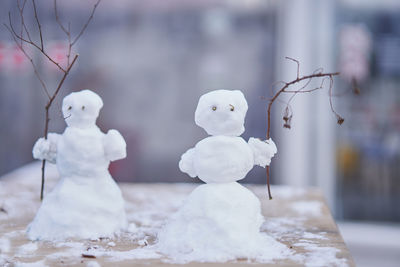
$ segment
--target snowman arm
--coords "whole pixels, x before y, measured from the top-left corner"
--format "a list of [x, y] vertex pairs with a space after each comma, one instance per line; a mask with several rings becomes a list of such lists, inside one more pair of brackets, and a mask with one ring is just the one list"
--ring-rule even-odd
[[270, 163], [272, 158], [277, 152], [277, 148], [275, 144], [272, 140], [271, 137], [269, 140], [263, 141], [257, 138], [255, 138], [251, 137], [248, 142], [248, 143], [251, 148], [253, 152], [254, 160], [254, 164], [263, 167], [269, 166]]
[[195, 148], [192, 148], [188, 150], [183, 154], [182, 153], [181, 159], [179, 162], [179, 167], [182, 172], [186, 173], [191, 177], [193, 178], [197, 176], [194, 166], [194, 160]]
[[47, 137], [47, 139], [43, 138], [39, 138], [36, 142], [32, 150], [33, 158], [40, 160], [46, 160], [53, 164], [56, 163], [58, 137], [59, 139], [60, 135], [55, 133], [49, 133]]
[[105, 155], [108, 160], [113, 161], [125, 158], [126, 156], [126, 143], [123, 137], [122, 136], [117, 130], [112, 129], [107, 132], [108, 133], [104, 136], [103, 143], [104, 147]]

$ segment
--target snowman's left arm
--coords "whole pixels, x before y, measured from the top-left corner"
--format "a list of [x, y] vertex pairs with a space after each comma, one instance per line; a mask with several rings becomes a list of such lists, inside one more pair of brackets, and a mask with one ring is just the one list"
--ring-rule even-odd
[[253, 152], [254, 158], [254, 164], [263, 167], [269, 166], [270, 163], [272, 158], [277, 152], [277, 148], [275, 144], [270, 137], [269, 141], [268, 139], [264, 141], [259, 139], [251, 137], [248, 142], [248, 143], [251, 148]]
[[103, 143], [104, 147], [105, 155], [108, 160], [113, 161], [125, 158], [126, 156], [126, 143], [124, 139], [120, 133], [116, 130], [112, 129], [107, 132], [103, 139]]

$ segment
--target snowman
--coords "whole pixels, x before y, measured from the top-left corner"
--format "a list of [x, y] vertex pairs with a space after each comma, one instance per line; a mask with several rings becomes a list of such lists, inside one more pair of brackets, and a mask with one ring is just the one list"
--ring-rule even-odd
[[57, 165], [60, 179], [53, 190], [45, 197], [34, 219], [27, 229], [27, 234], [30, 240], [62, 240], [71, 238], [84, 239], [96, 239], [102, 237], [112, 237], [127, 226], [127, 222], [122, 195], [120, 190], [108, 171], [109, 163], [126, 157], [126, 143], [120, 133], [115, 130], [109, 130], [106, 135], [97, 127], [96, 120], [103, 105], [102, 99], [95, 93], [88, 90], [71, 93], [63, 99], [62, 110], [67, 126], [63, 134], [49, 133], [48, 139], [40, 138], [33, 147], [33, 158], [41, 160], [46, 160]]
[[260, 227], [263, 222], [260, 201], [253, 193], [241, 185], [237, 181], [243, 179], [255, 164], [264, 167], [270, 164], [271, 159], [278, 150], [271, 139], [264, 141], [251, 137], [248, 143], [240, 136], [244, 131], [244, 121], [248, 106], [242, 91], [216, 90], [203, 95], [200, 99], [195, 114], [195, 122], [211, 136], [200, 141], [192, 148], [182, 155], [179, 165], [180, 170], [192, 177], [197, 177], [206, 183], [198, 187], [191, 193], [182, 206], [168, 221], [158, 235], [158, 242], [159, 250], [170, 257], [185, 261], [224, 261], [242, 258], [256, 258], [267, 254], [265, 250], [278, 249], [285, 249], [283, 245], [265, 234], [260, 233]]

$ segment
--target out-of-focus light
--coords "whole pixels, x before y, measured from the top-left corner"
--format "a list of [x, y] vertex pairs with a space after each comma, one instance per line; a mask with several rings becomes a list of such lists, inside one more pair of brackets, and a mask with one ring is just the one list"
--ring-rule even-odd
[[[51, 58], [61, 66], [64, 68], [66, 68], [68, 60], [67, 56], [68, 52], [68, 46], [65, 42], [57, 41], [53, 41], [55, 42], [51, 42], [48, 46], [48, 53]], [[45, 62], [46, 67], [50, 70], [58, 70], [58, 67], [47, 59], [44, 59], [46, 63]], [[70, 62], [74, 56], [75, 52], [71, 50]]]
[[361, 81], [365, 79], [369, 74], [369, 55], [371, 51], [371, 44], [372, 42], [370, 34], [368, 30], [364, 25], [358, 24], [350, 24], [345, 26], [341, 29], [340, 36], [340, 57], [339, 61], [340, 67], [340, 72], [344, 78], [350, 81], [354, 79], [357, 81]]

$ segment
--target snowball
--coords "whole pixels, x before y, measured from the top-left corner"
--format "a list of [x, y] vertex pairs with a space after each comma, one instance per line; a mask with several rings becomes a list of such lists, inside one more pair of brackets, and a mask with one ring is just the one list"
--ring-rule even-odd
[[196, 151], [192, 148], [191, 148], [181, 156], [181, 159], [179, 163], [179, 169], [183, 172], [187, 173], [189, 176], [193, 178], [197, 176], [194, 166], [194, 157], [195, 153], [193, 152]]
[[229, 90], [216, 90], [205, 94], [200, 97], [197, 108], [195, 112], [195, 121], [197, 125], [205, 129], [206, 132], [211, 135], [221, 135], [240, 136], [244, 131], [244, 120], [248, 107], [247, 102], [242, 92], [238, 90], [231, 91]]
[[261, 257], [272, 259], [282, 257], [288, 248], [265, 234], [260, 233], [260, 227], [263, 221], [259, 199], [246, 188], [235, 182], [219, 184], [207, 184], [197, 187], [189, 196], [182, 208], [172, 216], [166, 226], [159, 232], [157, 249], [172, 259], [184, 262], [189, 260], [206, 262], [234, 260], [240, 258], [254, 259]]
[[195, 145], [194, 168], [196, 173], [201, 180], [207, 183], [220, 183], [233, 182], [245, 178], [246, 174], [253, 168], [254, 164], [253, 154], [250, 148], [243, 138], [231, 136], [211, 136], [200, 141]]
[[89, 90], [83, 90], [78, 92], [74, 92], [70, 94], [63, 99], [62, 110], [67, 125], [71, 127], [86, 128], [95, 124], [96, 120], [103, 105], [102, 99], [95, 93]]
[[95, 239], [102, 237], [110, 237], [127, 227], [127, 220], [121, 191], [109, 173], [108, 169], [110, 161], [122, 158], [126, 156], [126, 145], [122, 136], [115, 130], [110, 130], [105, 136], [95, 124], [99, 111], [103, 104], [99, 96], [89, 90], [85, 90], [80, 92], [72, 93], [64, 98], [63, 105], [63, 111], [68, 126], [62, 135], [49, 134], [49, 140], [38, 139], [33, 151], [35, 158], [55, 159], [60, 178], [56, 186], [44, 199], [34, 219], [27, 229], [27, 234], [30, 240], [63, 240], [68, 238]]
[[57, 147], [57, 140], [59, 135], [54, 133], [49, 133], [47, 139], [41, 138], [37, 140], [35, 144], [32, 152], [35, 159], [42, 160], [46, 160], [52, 163], [56, 163]]
[[105, 135], [104, 140], [104, 148], [106, 157], [111, 161], [122, 159], [126, 157], [126, 143], [124, 139], [120, 133], [116, 130], [113, 129], [108, 131], [107, 135]]
[[251, 137], [248, 142], [254, 154], [254, 164], [262, 167], [269, 166], [270, 163], [272, 158], [277, 152], [277, 148], [275, 144], [272, 140], [271, 137], [268, 141], [263, 141], [257, 138], [253, 138]]

